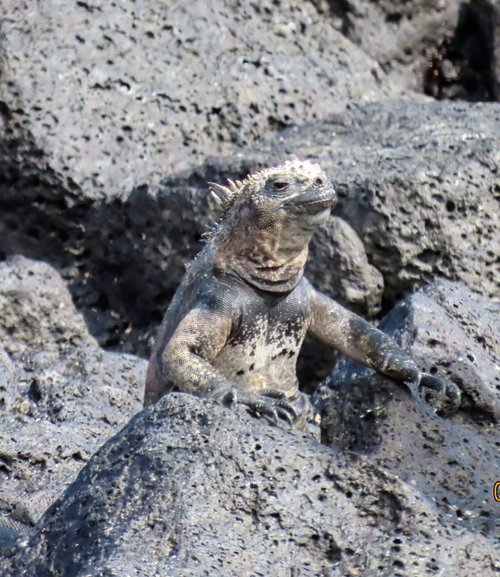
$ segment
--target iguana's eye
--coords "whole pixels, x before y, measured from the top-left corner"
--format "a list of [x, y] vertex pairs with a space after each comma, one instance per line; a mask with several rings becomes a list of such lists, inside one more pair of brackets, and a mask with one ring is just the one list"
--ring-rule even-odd
[[278, 180], [273, 183], [273, 188], [274, 186], [275, 190], [282, 191], [289, 187], [289, 183], [286, 181], [284, 181]]
[[316, 185], [321, 186], [325, 183], [324, 182], [323, 178], [319, 177], [317, 177], [314, 182], [315, 182]]

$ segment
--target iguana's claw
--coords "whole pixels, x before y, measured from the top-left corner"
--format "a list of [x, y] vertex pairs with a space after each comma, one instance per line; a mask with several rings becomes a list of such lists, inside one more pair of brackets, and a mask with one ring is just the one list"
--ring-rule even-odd
[[224, 387], [221, 386], [213, 391], [210, 396], [211, 400], [221, 404], [230, 405], [238, 403], [247, 406], [252, 412], [270, 418], [275, 424], [281, 419], [292, 425], [294, 420], [296, 420], [298, 415], [291, 403], [286, 400], [285, 394], [281, 391], [274, 389], [265, 389], [258, 394], [238, 391], [234, 388]]
[[461, 392], [459, 387], [452, 381], [444, 377], [439, 376], [426, 373], [422, 373], [422, 375], [419, 386], [419, 391], [421, 391], [424, 387], [437, 392], [441, 398], [445, 398], [448, 403], [451, 410], [456, 410], [460, 407], [461, 399]]
[[263, 390], [260, 394], [244, 393], [239, 394], [238, 402], [244, 404], [253, 412], [269, 418], [275, 423], [280, 419], [284, 420], [291, 425], [298, 415], [294, 407], [285, 399], [285, 395], [282, 392], [274, 390]]
[[411, 358], [404, 351], [397, 350], [388, 354], [382, 372], [391, 377], [402, 381], [411, 389], [417, 387], [420, 392], [424, 388], [436, 391], [442, 403], [446, 411], [452, 411], [457, 410], [460, 405], [461, 399], [461, 393], [459, 387], [453, 382], [446, 378], [421, 372]]

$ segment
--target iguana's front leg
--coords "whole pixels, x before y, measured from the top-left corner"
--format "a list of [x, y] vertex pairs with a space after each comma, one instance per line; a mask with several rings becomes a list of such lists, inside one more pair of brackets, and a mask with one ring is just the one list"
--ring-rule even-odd
[[179, 324], [164, 350], [159, 354], [160, 381], [174, 383], [175, 389], [210, 398], [215, 401], [227, 404], [238, 403], [246, 405], [252, 412], [269, 417], [274, 420], [281, 418], [290, 422], [297, 417], [296, 411], [279, 391], [266, 390], [255, 393], [240, 390], [211, 364], [227, 343], [231, 331], [232, 319], [222, 311], [212, 310], [206, 307], [199, 307], [190, 311]]
[[314, 336], [326, 344], [336, 348], [349, 357], [389, 377], [403, 382], [408, 385], [425, 387], [435, 390], [441, 390], [442, 394], [447, 396], [450, 402], [457, 407], [460, 403], [460, 392], [456, 384], [446, 379], [422, 373], [408, 354], [404, 351], [387, 335], [363, 319], [322, 294], [312, 289], [311, 306], [311, 321], [309, 329]]

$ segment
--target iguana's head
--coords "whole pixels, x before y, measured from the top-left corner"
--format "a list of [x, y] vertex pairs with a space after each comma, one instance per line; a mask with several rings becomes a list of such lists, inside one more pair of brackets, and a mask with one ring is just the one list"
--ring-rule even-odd
[[265, 227], [270, 221], [279, 220], [297, 220], [310, 221], [316, 225], [320, 215], [326, 218], [336, 201], [335, 191], [330, 181], [319, 165], [306, 161], [293, 160], [272, 168], [265, 169], [250, 175], [243, 181], [229, 181], [229, 186], [211, 184], [211, 190], [223, 203], [227, 219], [240, 211], [251, 212], [254, 223], [260, 223]]
[[318, 226], [327, 219], [336, 200], [335, 191], [330, 181], [319, 165], [306, 161], [295, 160], [251, 174], [243, 181], [229, 182], [229, 186], [211, 184], [211, 190], [223, 203], [225, 213], [211, 241], [216, 254], [216, 266], [226, 272], [234, 273], [261, 289], [277, 292], [289, 290], [300, 280], [307, 256], [307, 248], [312, 235]]

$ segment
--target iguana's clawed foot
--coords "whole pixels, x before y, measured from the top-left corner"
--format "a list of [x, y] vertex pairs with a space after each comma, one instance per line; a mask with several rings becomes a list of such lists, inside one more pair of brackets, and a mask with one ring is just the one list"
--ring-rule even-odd
[[439, 376], [426, 373], [422, 373], [419, 385], [419, 391], [426, 388], [437, 392], [439, 397], [440, 401], [444, 401], [446, 411], [455, 411], [460, 407], [461, 399], [461, 391], [457, 384], [446, 378]]
[[385, 365], [383, 369], [384, 374], [396, 379], [402, 381], [410, 388], [418, 388], [420, 393], [424, 388], [437, 392], [439, 409], [445, 412], [449, 412], [457, 410], [460, 406], [461, 400], [461, 392], [458, 386], [453, 382], [446, 378], [439, 376], [426, 373], [422, 373], [412, 359], [407, 354], [402, 351], [396, 351], [390, 353], [387, 357]]
[[275, 389], [266, 389], [259, 392], [261, 393], [252, 393], [222, 387], [214, 391], [210, 396], [211, 399], [222, 404], [242, 404], [249, 408], [251, 412], [269, 418], [275, 423], [281, 419], [292, 425], [298, 416], [296, 410], [288, 400], [283, 392]]
[[243, 404], [249, 408], [251, 412], [269, 418], [276, 424], [280, 418], [292, 426], [298, 415], [295, 409], [282, 392], [270, 389], [264, 390], [259, 393], [252, 393], [240, 392], [238, 395], [238, 402]]

